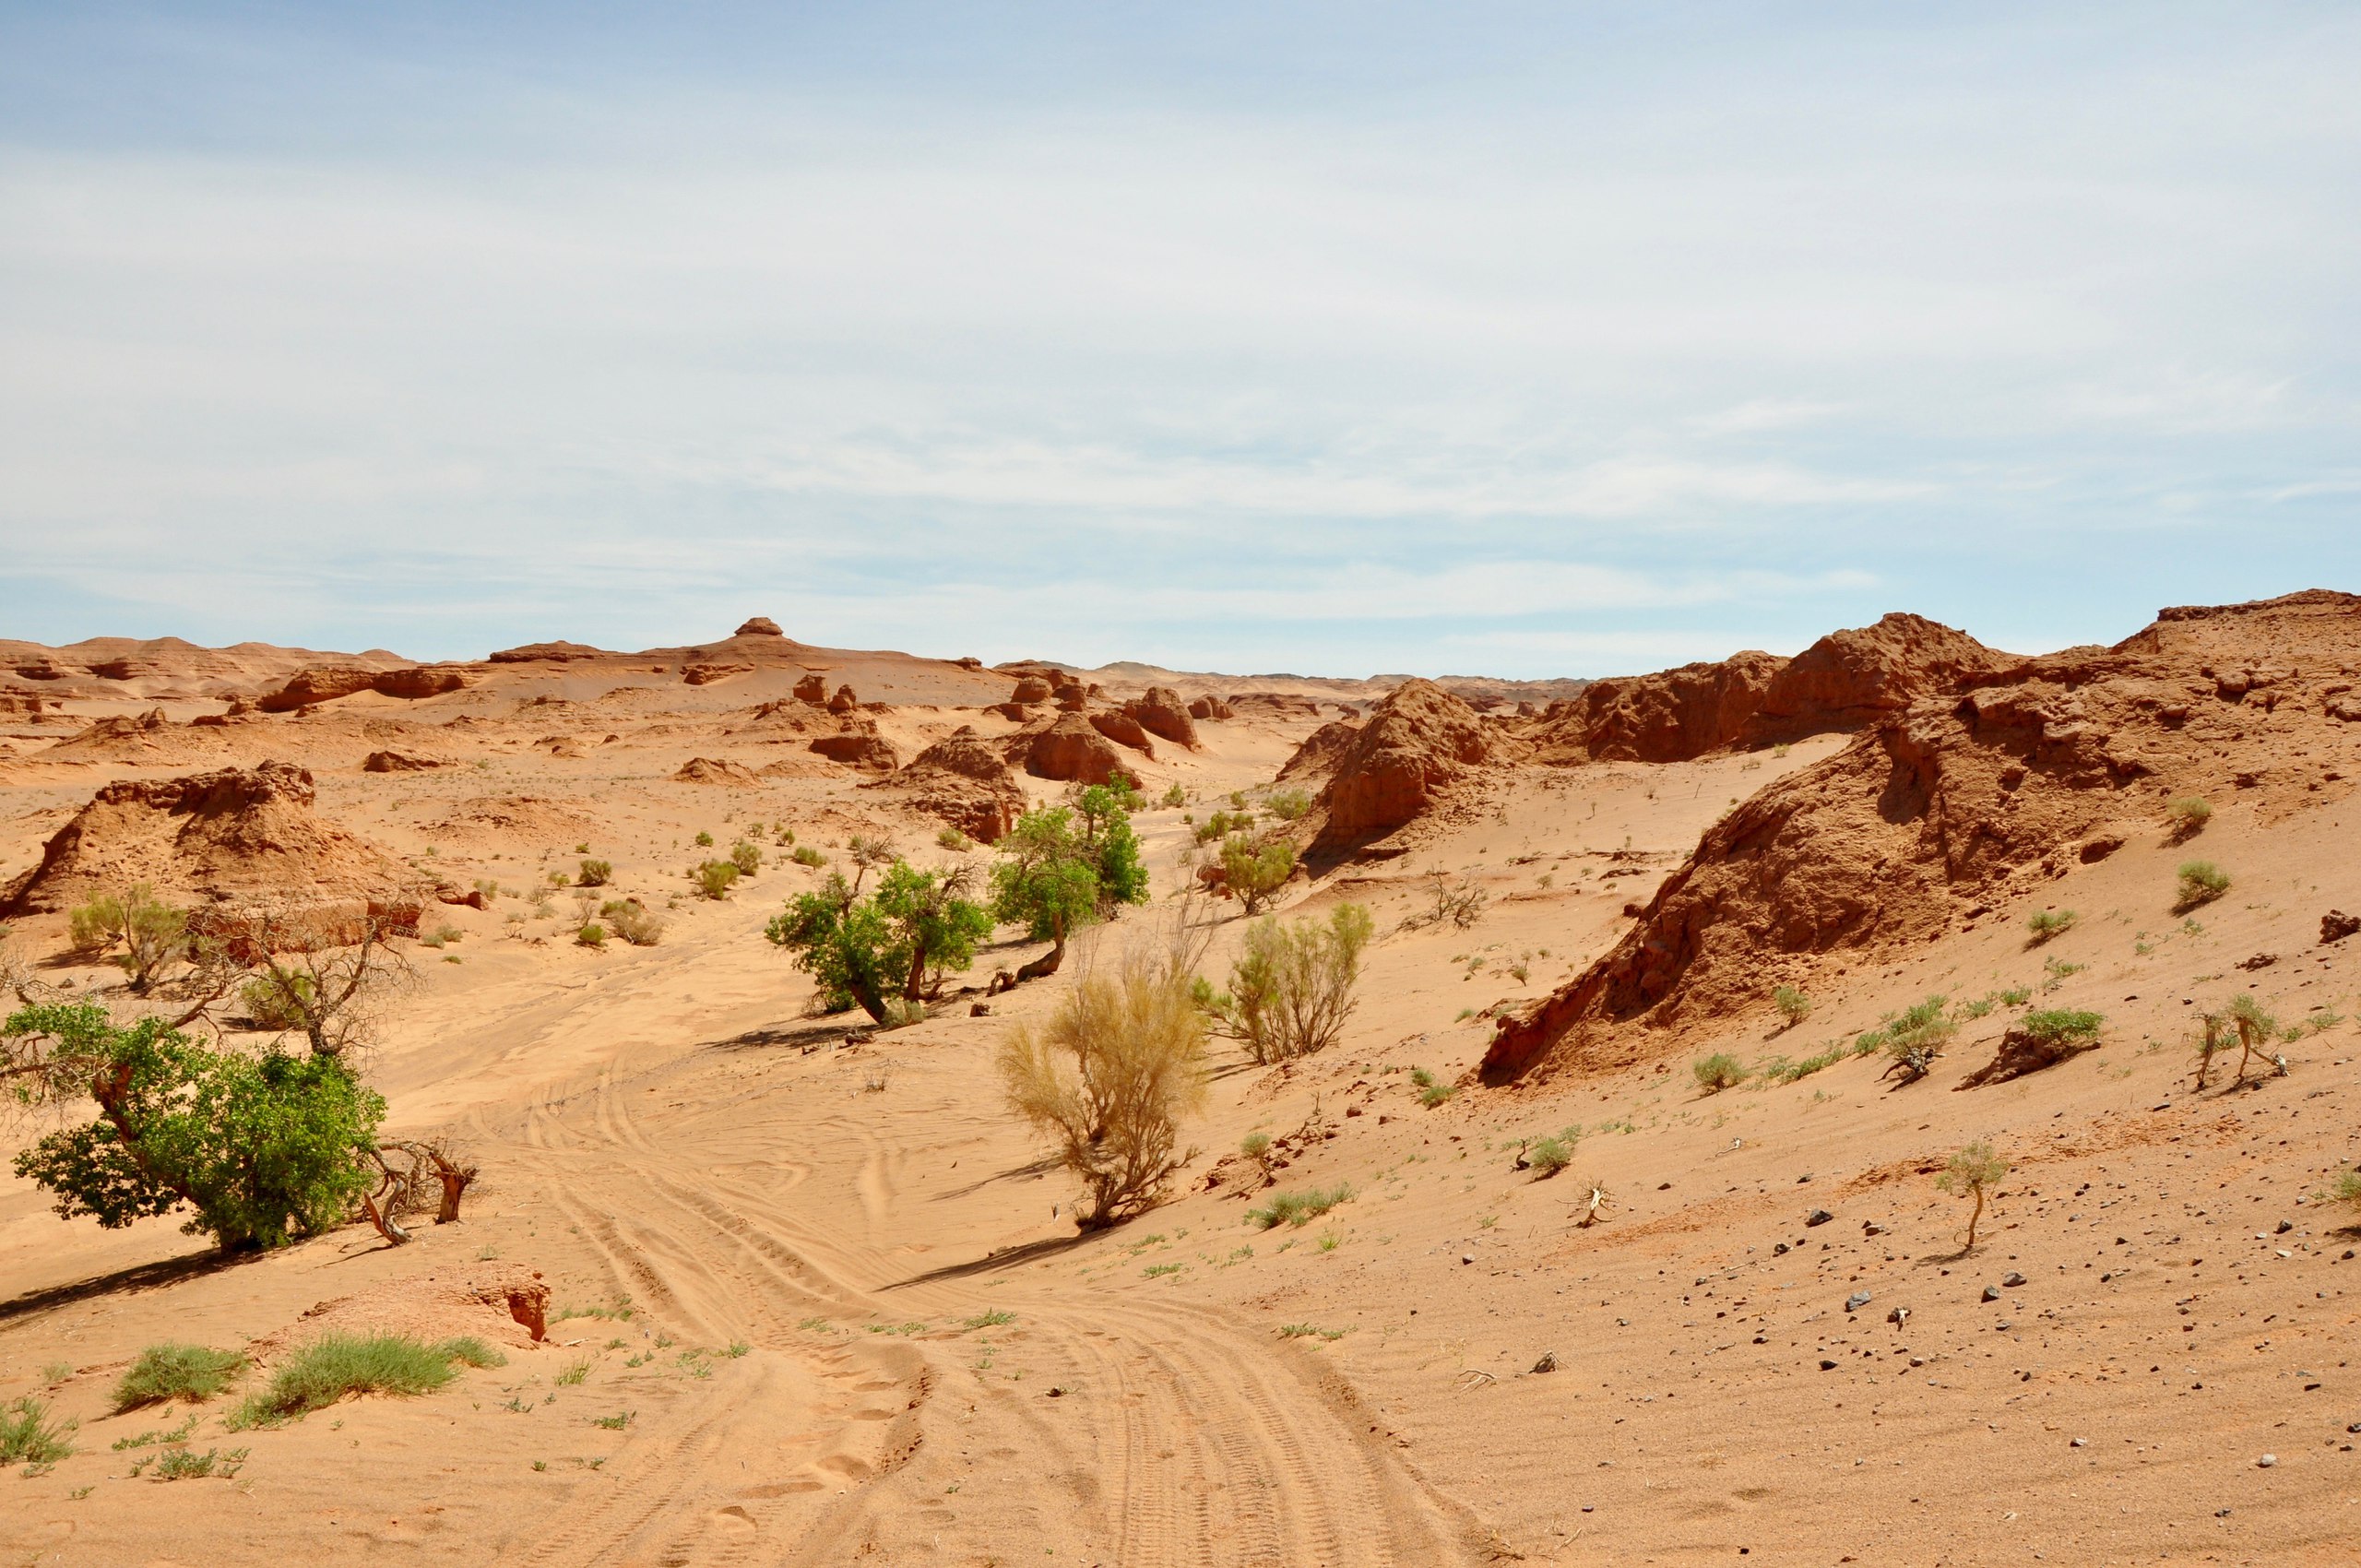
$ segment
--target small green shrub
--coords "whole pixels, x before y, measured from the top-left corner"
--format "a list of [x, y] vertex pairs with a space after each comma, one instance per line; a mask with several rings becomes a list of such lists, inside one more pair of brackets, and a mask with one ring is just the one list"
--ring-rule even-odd
[[581, 860], [576, 885], [587, 887], [598, 887], [609, 885], [613, 874], [611, 861], [596, 859]]
[[724, 900], [741, 875], [738, 866], [730, 861], [707, 861], [693, 870], [690, 878], [701, 897], [715, 900]]
[[2231, 878], [2210, 861], [2191, 861], [2181, 864], [2177, 871], [2177, 913], [2212, 902], [2225, 894], [2231, 885]]
[[937, 834], [937, 844], [944, 849], [955, 853], [963, 853], [974, 848], [974, 841], [956, 826], [945, 826]]
[[2097, 1044], [2104, 1019], [2103, 1016], [2094, 1012], [2062, 1009], [2047, 1009], [2031, 1012], [2016, 1026], [2037, 1043], [2058, 1049], [2084, 1049]]
[[1266, 1133], [1258, 1131], [1247, 1134], [1240, 1143], [1240, 1152], [1249, 1158], [1260, 1161], [1264, 1160], [1269, 1152], [1272, 1140]]
[[1290, 789], [1272, 793], [1264, 802], [1265, 808], [1275, 816], [1282, 821], [1290, 822], [1299, 819], [1311, 807], [1311, 800], [1309, 794], [1300, 789]]
[[1973, 1250], [1978, 1223], [1986, 1206], [1987, 1189], [2001, 1181], [2011, 1167], [1997, 1155], [1988, 1143], [1977, 1141], [1964, 1146], [1952, 1156], [1937, 1180], [1938, 1188], [1949, 1194], [1972, 1196], [1975, 1205], [1967, 1228], [1963, 1250]]
[[1539, 1178], [1546, 1179], [1556, 1175], [1570, 1164], [1582, 1133], [1580, 1126], [1570, 1125], [1554, 1134], [1535, 1140], [1524, 1152], [1525, 1164]]
[[67, 1440], [77, 1422], [52, 1420], [48, 1406], [33, 1396], [24, 1396], [0, 1408], [0, 1465], [26, 1464], [38, 1466], [53, 1464], [70, 1455], [75, 1451]]
[[606, 929], [599, 922], [592, 921], [584, 923], [578, 930], [575, 938], [578, 944], [595, 948], [602, 946], [608, 936]]
[[2070, 909], [2055, 911], [2046, 910], [2035, 912], [2026, 921], [2032, 945], [2040, 945], [2073, 928], [2079, 921], [2078, 911]]
[[1016, 1321], [1013, 1313], [998, 1309], [990, 1309], [964, 1321], [964, 1326], [969, 1330], [979, 1330], [989, 1327], [1006, 1325]]
[[793, 849], [790, 859], [799, 865], [814, 868], [824, 865], [827, 862], [827, 857], [815, 847], [804, 845]]
[[117, 1412], [172, 1400], [198, 1403], [223, 1393], [247, 1362], [243, 1353], [179, 1343], [165, 1343], [147, 1347], [119, 1382], [113, 1396]]
[[2183, 797], [2172, 801], [2167, 807], [2167, 816], [2170, 826], [2169, 841], [2176, 843], [2182, 842], [2202, 831], [2210, 822], [2213, 811], [2209, 802], [2198, 797]]
[[277, 1371], [267, 1386], [248, 1396], [228, 1421], [231, 1430], [281, 1422], [329, 1406], [349, 1396], [372, 1393], [412, 1396], [442, 1387], [456, 1377], [455, 1361], [480, 1368], [504, 1365], [506, 1359], [474, 1337], [456, 1338], [431, 1346], [414, 1339], [389, 1334], [329, 1334], [305, 1347]]
[[1182, 785], [1176, 781], [1169, 786], [1161, 800], [1161, 803], [1165, 808], [1171, 809], [1186, 806], [1188, 799], [1187, 793]]
[[1700, 1087], [1708, 1094], [1717, 1093], [1738, 1085], [1749, 1075], [1748, 1071], [1735, 1057], [1727, 1053], [1714, 1053], [1700, 1059], [1692, 1063], [1692, 1073]]
[[742, 839], [732, 845], [729, 860], [742, 876], [752, 877], [760, 868], [763, 858], [761, 848], [748, 840]]
[[714, 846], [715, 840], [710, 831], [700, 830], [694, 837], [694, 842], [698, 847], [705, 848]]
[[244, 1448], [233, 1449], [225, 1454], [217, 1449], [209, 1449], [201, 1455], [185, 1447], [167, 1449], [156, 1457], [154, 1472], [157, 1479], [163, 1481], [216, 1477], [226, 1479], [235, 1478], [250, 1452]]
[[1774, 987], [1773, 1002], [1787, 1028], [1797, 1027], [1809, 1016], [1813, 1005], [1809, 998], [1798, 989], [1791, 985], [1782, 984]]
[[2329, 1189], [2327, 1194], [2333, 1201], [2361, 1206], [2361, 1170], [2348, 1170], [2341, 1173]]
[[1341, 1183], [1330, 1189], [1311, 1189], [1300, 1192], [1275, 1194], [1265, 1206], [1250, 1210], [1246, 1217], [1249, 1222], [1263, 1229], [1269, 1229], [1282, 1224], [1299, 1227], [1351, 1198], [1353, 1194], [1350, 1185]]
[[1412, 1070], [1411, 1077], [1413, 1085], [1419, 1092], [1418, 1098], [1421, 1105], [1430, 1108], [1439, 1106], [1453, 1098], [1457, 1091], [1455, 1087], [1441, 1080], [1430, 1071], [1422, 1067]]
[[599, 912], [601, 921], [612, 934], [635, 946], [653, 946], [660, 941], [664, 927], [662, 919], [635, 900], [610, 900], [602, 905]]
[[275, 980], [259, 977], [247, 980], [239, 994], [248, 1018], [263, 1028], [284, 1031], [304, 1028], [306, 1013], [317, 993], [311, 975], [291, 971]]

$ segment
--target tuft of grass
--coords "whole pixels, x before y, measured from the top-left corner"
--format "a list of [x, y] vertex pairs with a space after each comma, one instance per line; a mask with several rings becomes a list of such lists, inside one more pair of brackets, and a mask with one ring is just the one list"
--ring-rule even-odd
[[611, 1416], [593, 1418], [592, 1424], [604, 1430], [616, 1431], [624, 1430], [635, 1416], [635, 1411], [623, 1411]]
[[1557, 1133], [1537, 1139], [1525, 1149], [1524, 1157], [1525, 1164], [1540, 1180], [1554, 1176], [1569, 1165], [1583, 1131], [1578, 1125], [1569, 1125]]
[[2180, 864], [2177, 873], [2177, 894], [2175, 911], [2181, 912], [2207, 904], [2223, 896], [2232, 885], [2230, 877], [2209, 861], [2191, 861]]
[[990, 1309], [964, 1321], [964, 1326], [969, 1330], [979, 1330], [989, 1327], [1005, 1325], [1015, 1321], [1014, 1313], [1000, 1309]]
[[2064, 1009], [2046, 1009], [2030, 1013], [2016, 1026], [2039, 1043], [2051, 1047], [2082, 1049], [2096, 1045], [2105, 1017], [2096, 1012]]
[[794, 849], [789, 858], [797, 864], [813, 868], [826, 864], [827, 857], [816, 848], [809, 845], [802, 845]]
[[974, 848], [974, 841], [957, 827], [945, 826], [937, 835], [937, 843], [941, 848], [953, 852], [964, 852]]
[[156, 1458], [154, 1473], [158, 1479], [165, 1481], [212, 1477], [233, 1479], [250, 1452], [244, 1448], [232, 1449], [226, 1455], [216, 1449], [209, 1449], [200, 1455], [184, 1447], [167, 1450]]
[[413, 1396], [437, 1389], [455, 1379], [454, 1361], [481, 1368], [504, 1364], [504, 1358], [474, 1337], [455, 1338], [433, 1346], [404, 1336], [386, 1334], [329, 1334], [305, 1347], [277, 1371], [268, 1385], [250, 1396], [228, 1420], [231, 1430], [281, 1423], [333, 1404], [350, 1395], [374, 1393]]
[[634, 1316], [635, 1309], [630, 1303], [629, 1296], [619, 1296], [612, 1304], [586, 1306], [569, 1305], [562, 1308], [553, 1315], [552, 1322], [578, 1318], [592, 1318], [620, 1321], [628, 1321]]
[[1444, 1103], [1456, 1094], [1456, 1087], [1442, 1081], [1427, 1069], [1421, 1067], [1413, 1070], [1411, 1075], [1413, 1085], [1418, 1091], [1418, 1100], [1422, 1106], [1432, 1108]]
[[585, 1382], [592, 1366], [591, 1359], [585, 1357], [573, 1361], [557, 1373], [553, 1381], [556, 1385], [563, 1386], [579, 1385]]
[[1273, 1229], [1283, 1223], [1299, 1227], [1351, 1198], [1354, 1193], [1348, 1184], [1340, 1183], [1330, 1189], [1311, 1189], [1299, 1192], [1275, 1194], [1266, 1206], [1247, 1211], [1247, 1220], [1261, 1229]]
[[1707, 1094], [1717, 1093], [1740, 1084], [1749, 1075], [1748, 1071], [1735, 1057], [1727, 1053], [1714, 1053], [1700, 1059], [1692, 1063], [1692, 1073], [1701, 1088]]
[[118, 1413], [172, 1400], [201, 1402], [221, 1395], [247, 1363], [243, 1353], [179, 1343], [162, 1343], [146, 1348], [121, 1379], [113, 1395]]
[[2070, 909], [2054, 911], [2047, 910], [2035, 912], [2028, 920], [2029, 945], [2040, 945], [2073, 928], [2079, 921], [2078, 911]]
[[2348, 1170], [2341, 1173], [2329, 1189], [2326, 1195], [2337, 1202], [2361, 1206], [2361, 1170]]
[[26, 1464], [37, 1466], [53, 1465], [75, 1452], [67, 1439], [77, 1423], [53, 1420], [47, 1404], [33, 1396], [24, 1396], [0, 1408], [0, 1465]]
[[2213, 810], [2209, 802], [2198, 797], [2183, 797], [2171, 802], [2167, 808], [2167, 817], [2170, 825], [2169, 840], [2175, 843], [2183, 842], [2201, 832], [2210, 821]]

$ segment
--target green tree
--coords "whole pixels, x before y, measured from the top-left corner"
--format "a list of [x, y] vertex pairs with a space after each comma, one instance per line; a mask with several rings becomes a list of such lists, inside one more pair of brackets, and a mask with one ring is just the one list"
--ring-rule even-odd
[[15, 1170], [54, 1194], [61, 1218], [89, 1215], [110, 1229], [184, 1208], [193, 1212], [184, 1229], [209, 1234], [225, 1249], [271, 1247], [322, 1231], [346, 1218], [374, 1182], [359, 1157], [373, 1147], [386, 1104], [333, 1054], [297, 1057], [274, 1049], [257, 1057], [208, 1048], [153, 1017], [118, 1028], [96, 1003], [23, 1008], [0, 1028], [0, 1074], [25, 1103], [62, 1103], [85, 1092], [98, 1103], [97, 1119], [51, 1133], [15, 1158]]
[[1098, 853], [1076, 830], [1074, 813], [1063, 807], [1050, 807], [1024, 814], [995, 847], [1001, 857], [992, 873], [992, 913], [998, 921], [1025, 925], [1031, 939], [1051, 941], [1052, 951], [1020, 968], [1020, 980], [1053, 973], [1062, 962], [1070, 935], [1097, 916], [1099, 906]]
[[1293, 847], [1283, 840], [1259, 841], [1241, 832], [1222, 841], [1221, 862], [1224, 885], [1242, 900], [1247, 915], [1258, 915], [1266, 902], [1287, 882], [1295, 866]]
[[908, 970], [908, 956], [896, 944], [890, 921], [872, 900], [860, 900], [840, 873], [833, 873], [823, 888], [798, 896], [765, 926], [765, 939], [793, 954], [796, 967], [813, 976], [825, 1004], [834, 1012], [858, 1005], [879, 1024], [889, 1020], [885, 999]]
[[1353, 1009], [1361, 954], [1375, 932], [1367, 908], [1347, 902], [1335, 907], [1324, 923], [1311, 918], [1283, 924], [1274, 916], [1249, 928], [1241, 955], [1233, 967], [1228, 992], [1216, 994], [1202, 978], [1194, 981], [1193, 993], [1220, 1033], [1240, 1040], [1254, 1062], [1267, 1063], [1315, 1052], [1335, 1042]]
[[1145, 904], [1149, 895], [1149, 879], [1130, 814], [1142, 799], [1130, 790], [1091, 785], [1080, 791], [1074, 810], [1081, 822], [1081, 841], [1091, 854], [1098, 885], [1096, 913], [1102, 919], [1111, 918], [1121, 904]]
[[964, 866], [948, 873], [920, 870], [898, 861], [887, 870], [873, 898], [908, 956], [906, 977], [901, 994], [913, 1002], [939, 990], [944, 974], [970, 967], [978, 945], [991, 935], [994, 924], [988, 910], [965, 896], [973, 883], [970, 869]]

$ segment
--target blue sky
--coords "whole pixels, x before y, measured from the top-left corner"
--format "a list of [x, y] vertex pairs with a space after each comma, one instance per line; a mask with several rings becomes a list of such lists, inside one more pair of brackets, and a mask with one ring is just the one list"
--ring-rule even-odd
[[712, 637], [757, 612], [819, 643], [1228, 670], [1609, 674], [1769, 647], [1909, 608], [2023, 652], [2128, 636], [2160, 607], [2361, 582], [2361, 13], [2346, 6], [0, 6], [0, 636], [253, 638], [454, 658], [550, 636], [629, 647]]

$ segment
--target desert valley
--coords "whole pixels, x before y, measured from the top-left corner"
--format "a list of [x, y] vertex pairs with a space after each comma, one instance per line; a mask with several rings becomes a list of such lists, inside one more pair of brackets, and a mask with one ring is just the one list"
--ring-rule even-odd
[[[2352, 1562], [2361, 1533], [2361, 596], [2320, 589], [2089, 631], [2120, 640], [2024, 658], [1909, 613], [1768, 654], [1599, 682], [1226, 676], [815, 647], [759, 615], [709, 644], [630, 652], [538, 642], [463, 662], [169, 640], [0, 645], [0, 917], [11, 1023], [0, 1217], [0, 1563], [1124, 1564]], [[383, 1096], [383, 1119], [338, 1147], [335, 1212], [184, 1227], [205, 1183], [267, 1183], [237, 1153], [169, 1146], [93, 1061], [158, 1016], [219, 1064], [271, 1061]], [[1153, 1013], [1180, 1075], [1071, 1134], [1012, 1103], [1013, 1063]], [[416, 1390], [302, 1395], [306, 1350], [331, 1335], [444, 1348]], [[216, 1374], [154, 1390], [160, 1347], [201, 1347]]]

